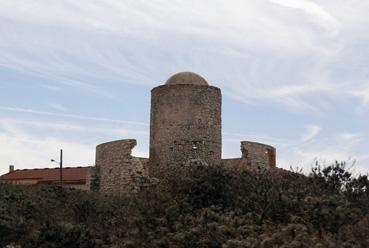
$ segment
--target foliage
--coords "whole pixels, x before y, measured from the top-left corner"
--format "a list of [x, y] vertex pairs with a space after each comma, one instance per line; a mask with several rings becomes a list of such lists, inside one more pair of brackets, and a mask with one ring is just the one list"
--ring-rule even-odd
[[0, 247], [156, 247], [217, 247], [221, 248], [266, 247], [369, 247], [369, 181], [367, 176], [354, 177], [346, 170], [344, 162], [322, 168], [318, 164], [307, 177], [298, 173], [279, 171], [259, 173], [244, 171], [233, 171], [215, 166], [195, 166], [168, 171], [167, 175], [156, 187], [148, 188], [137, 194], [121, 197], [101, 196], [95, 193], [60, 188], [54, 185], [41, 185], [30, 187], [5, 184], [0, 184]]

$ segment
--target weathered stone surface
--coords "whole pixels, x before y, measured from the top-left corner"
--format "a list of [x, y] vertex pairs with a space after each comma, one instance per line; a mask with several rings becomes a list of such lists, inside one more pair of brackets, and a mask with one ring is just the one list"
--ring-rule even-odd
[[149, 160], [148, 158], [138, 157], [137, 157], [140, 161], [143, 167], [144, 175], [149, 175]]
[[181, 165], [185, 165], [188, 160], [201, 159], [210, 165], [219, 164], [221, 159], [221, 93], [219, 88], [205, 85], [177, 84], [179, 85], [163, 85], [152, 89], [151, 105], [150, 140], [150, 175], [156, 176], [160, 178], [160, 174], [169, 166]]
[[241, 144], [242, 158], [244, 158], [248, 161], [248, 165], [249, 165], [254, 168], [272, 168], [276, 167], [276, 152], [275, 148], [269, 145], [256, 142], [246, 141], [242, 141]]
[[99, 192], [105, 194], [111, 194], [120, 195], [128, 193], [136, 192], [150, 183], [150, 179], [145, 176], [144, 172], [144, 168], [140, 158], [138, 158], [131, 156], [131, 151], [136, 144], [136, 140], [131, 139], [127, 140], [122, 140], [114, 141], [98, 145], [96, 149], [96, 169], [98, 170]]
[[173, 85], [182, 84], [201, 85], [208, 85], [207, 81], [202, 77], [199, 75], [195, 73], [189, 72], [181, 72], [172, 76], [166, 81], [165, 85]]
[[268, 170], [272, 169], [276, 167], [276, 152], [275, 148], [269, 145], [256, 142], [246, 141], [242, 141], [241, 146], [242, 158], [225, 159], [221, 160], [223, 165], [229, 168], [241, 169], [260, 170]]

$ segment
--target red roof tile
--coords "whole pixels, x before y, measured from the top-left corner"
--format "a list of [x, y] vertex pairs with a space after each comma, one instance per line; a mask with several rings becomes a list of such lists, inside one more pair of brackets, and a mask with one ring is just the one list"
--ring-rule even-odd
[[[59, 181], [60, 175], [59, 168], [44, 168], [42, 169], [31, 169], [15, 170], [4, 175], [0, 176], [0, 180], [12, 181], [15, 180], [26, 180], [49, 181]], [[85, 181], [87, 177], [90, 167], [64, 167], [63, 170], [63, 181]]]

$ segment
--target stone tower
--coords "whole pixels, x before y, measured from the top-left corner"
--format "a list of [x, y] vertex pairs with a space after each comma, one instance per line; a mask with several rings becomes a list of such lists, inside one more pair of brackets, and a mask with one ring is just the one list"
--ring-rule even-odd
[[209, 85], [205, 79], [195, 73], [187, 72], [182, 72], [176, 74], [169, 78], [165, 84], [152, 89], [151, 94], [150, 140], [150, 175], [160, 177], [161, 172], [170, 166], [186, 165], [193, 161], [199, 161], [204, 162], [209, 165], [220, 164], [221, 160], [221, 92], [219, 88]]
[[222, 99], [220, 89], [209, 85], [205, 79], [195, 73], [187, 72], [182, 72], [174, 75], [167, 80], [165, 84], [151, 89], [150, 143], [150, 151], [149, 158], [134, 157], [130, 154], [137, 141], [133, 139], [118, 140], [101, 144], [96, 147], [96, 165], [91, 174], [91, 187], [103, 194], [121, 195], [137, 192], [146, 187], [150, 187], [162, 179], [163, 173], [170, 167], [194, 165], [194, 164], [221, 165], [227, 168], [241, 170], [253, 170], [257, 171], [272, 170], [276, 168], [276, 149], [270, 145], [249, 141], [241, 141], [241, 147], [242, 157], [221, 159], [222, 144], [221, 131], [221, 111]]

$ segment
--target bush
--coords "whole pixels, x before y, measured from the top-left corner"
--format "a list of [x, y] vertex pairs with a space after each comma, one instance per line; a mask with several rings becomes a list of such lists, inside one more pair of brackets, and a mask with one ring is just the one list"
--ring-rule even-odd
[[171, 170], [160, 183], [137, 194], [118, 198], [101, 196], [93, 192], [83, 192], [76, 190], [62, 189], [54, 185], [41, 185], [24, 187], [15, 185], [0, 184], [0, 247], [167, 247], [217, 247], [222, 248], [245, 247], [369, 247], [369, 218], [368, 214], [369, 202], [369, 181], [367, 176], [353, 177], [346, 169], [344, 163], [337, 163], [324, 168], [317, 165], [309, 176], [283, 171], [257, 173], [245, 171], [231, 171], [218, 166], [196, 166]]

